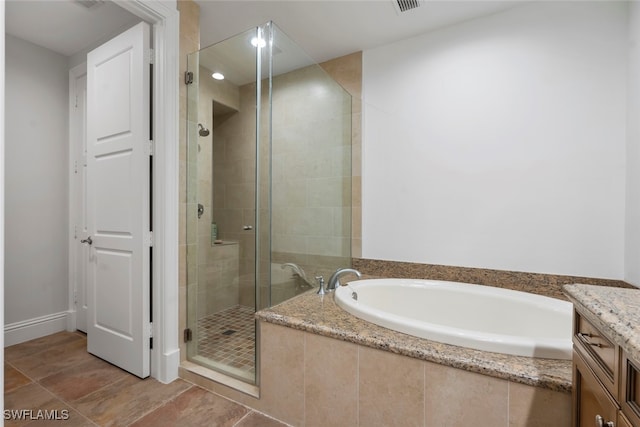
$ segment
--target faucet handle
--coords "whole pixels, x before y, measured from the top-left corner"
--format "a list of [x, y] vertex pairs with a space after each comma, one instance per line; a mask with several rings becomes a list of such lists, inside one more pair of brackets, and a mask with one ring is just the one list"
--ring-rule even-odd
[[319, 289], [317, 292], [318, 295], [325, 295], [325, 288], [324, 277], [322, 276], [316, 276], [315, 278], [317, 282], [318, 280], [319, 285]]

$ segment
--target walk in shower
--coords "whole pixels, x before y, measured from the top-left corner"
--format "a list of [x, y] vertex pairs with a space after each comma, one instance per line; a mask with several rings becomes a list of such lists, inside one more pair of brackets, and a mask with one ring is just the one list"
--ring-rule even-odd
[[258, 384], [255, 312], [312, 289], [317, 275], [327, 277], [337, 268], [351, 265], [351, 96], [274, 24], [267, 23], [189, 55], [187, 178], [187, 326], [187, 357], [190, 361], [251, 384]]

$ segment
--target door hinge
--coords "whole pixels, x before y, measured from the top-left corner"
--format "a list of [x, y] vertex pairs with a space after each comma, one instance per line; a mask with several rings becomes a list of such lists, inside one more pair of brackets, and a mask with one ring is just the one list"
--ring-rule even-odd
[[147, 324], [147, 333], [149, 338], [153, 338], [153, 323], [151, 322]]
[[145, 245], [149, 247], [153, 247], [153, 231], [148, 231], [150, 232], [145, 233], [145, 238], [144, 236], [145, 241]]
[[154, 153], [155, 144], [153, 140], [149, 140], [145, 148], [145, 154], [153, 157]]
[[77, 304], [77, 290], [74, 289], [73, 294], [73, 299], [74, 305]]
[[184, 342], [188, 342], [192, 341], [192, 331], [190, 328], [186, 328], [185, 330], [184, 328], [183, 339], [184, 337]]
[[185, 84], [188, 85], [192, 84], [193, 82], [194, 76], [193, 72], [187, 71], [185, 73]]
[[76, 159], [74, 162], [74, 174], [77, 174], [78, 172], [78, 162]]
[[154, 49], [148, 49], [146, 52], [146, 59], [149, 64], [154, 64], [154, 61], [155, 53]]
[[74, 231], [73, 238], [76, 239], [77, 239], [77, 234], [78, 226], [76, 225], [74, 225]]

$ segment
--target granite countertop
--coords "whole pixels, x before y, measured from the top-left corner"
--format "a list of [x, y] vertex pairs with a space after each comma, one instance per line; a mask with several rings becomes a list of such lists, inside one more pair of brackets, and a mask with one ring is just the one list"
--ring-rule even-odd
[[508, 355], [477, 350], [445, 344], [415, 337], [381, 327], [358, 318], [343, 310], [335, 304], [332, 293], [321, 297], [312, 290], [273, 307], [257, 312], [256, 317], [260, 320], [267, 322], [395, 353], [423, 360], [487, 375], [515, 382], [557, 391], [570, 392], [572, 381], [572, 369], [570, 360], [562, 360], [535, 358]]
[[640, 362], [640, 289], [630, 289], [577, 284], [563, 286], [564, 291], [580, 313], [597, 327], [613, 342], [621, 346], [629, 358]]

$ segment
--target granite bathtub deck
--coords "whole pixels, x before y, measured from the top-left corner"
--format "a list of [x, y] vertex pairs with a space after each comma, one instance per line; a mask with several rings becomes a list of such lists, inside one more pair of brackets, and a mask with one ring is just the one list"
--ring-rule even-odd
[[571, 361], [514, 356], [471, 349], [445, 344], [411, 336], [384, 328], [357, 318], [335, 305], [332, 293], [321, 297], [312, 291], [306, 293], [275, 306], [258, 312], [256, 316], [259, 320], [353, 343], [395, 353], [406, 356], [524, 384], [557, 391], [571, 392], [572, 376]]
[[580, 312], [612, 341], [622, 347], [630, 358], [636, 361], [640, 361], [640, 289], [627, 289], [575, 284], [577, 285], [564, 285], [564, 291]]

